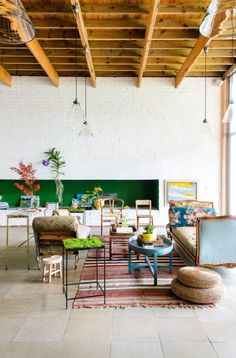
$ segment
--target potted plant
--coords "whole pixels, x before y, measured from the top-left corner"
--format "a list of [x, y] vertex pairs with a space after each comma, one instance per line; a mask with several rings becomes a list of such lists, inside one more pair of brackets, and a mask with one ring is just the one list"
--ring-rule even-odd
[[31, 206], [35, 207], [35, 208], [39, 207], [39, 196], [35, 196], [35, 193], [40, 190], [40, 185], [36, 183], [37, 179], [35, 175], [37, 169], [33, 169], [32, 162], [27, 165], [24, 164], [21, 160], [18, 165], [18, 167], [11, 167], [10, 169], [17, 173], [20, 177], [21, 182], [23, 183], [17, 183], [19, 182], [14, 183], [15, 187], [22, 191], [26, 196], [30, 196], [31, 198]]
[[149, 224], [150, 225], [146, 225], [144, 228], [145, 231], [144, 232], [142, 235], [143, 241], [146, 242], [152, 242], [154, 240], [153, 231], [153, 226]]
[[50, 165], [54, 178], [56, 189], [56, 193], [59, 205], [61, 205], [63, 200], [63, 195], [64, 187], [62, 182], [60, 178], [65, 173], [61, 171], [65, 166], [65, 162], [59, 150], [56, 150], [56, 148], [51, 148], [53, 149], [50, 149], [46, 152], [43, 153], [47, 155], [47, 159], [43, 160], [42, 163], [45, 167]]

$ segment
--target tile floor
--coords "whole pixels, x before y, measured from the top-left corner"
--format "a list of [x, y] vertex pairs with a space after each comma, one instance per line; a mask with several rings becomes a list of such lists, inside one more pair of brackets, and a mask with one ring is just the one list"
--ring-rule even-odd
[[[97, 309], [65, 310], [64, 297], [61, 290], [61, 282], [59, 278], [53, 280], [51, 284], [41, 283], [40, 278], [40, 273], [34, 260], [34, 246], [31, 242], [31, 270], [26, 270], [25, 248], [12, 248], [10, 255], [9, 270], [4, 270], [4, 257], [5, 229], [1, 227], [0, 232], [0, 357], [35, 358], [48, 357], [52, 358], [59, 357], [130, 358], [162, 357], [169, 358], [212, 358], [216, 357], [225, 358], [236, 358], [236, 269], [230, 269], [218, 268], [217, 271], [222, 275], [226, 288], [226, 298], [213, 309], [169, 309], [159, 308]], [[11, 242], [19, 242], [24, 235], [24, 228], [13, 228]]]

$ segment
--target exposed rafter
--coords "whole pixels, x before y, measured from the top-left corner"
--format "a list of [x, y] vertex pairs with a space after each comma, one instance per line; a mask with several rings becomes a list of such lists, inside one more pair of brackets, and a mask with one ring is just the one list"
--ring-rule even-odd
[[152, 38], [155, 27], [156, 20], [158, 11], [158, 6], [160, 2], [160, 0], [152, 0], [151, 5], [149, 16], [149, 19], [146, 30], [145, 37], [143, 52], [141, 63], [138, 76], [138, 87], [142, 86], [141, 85], [143, 74], [144, 71], [146, 66], [148, 55], [151, 45]]
[[[96, 79], [94, 67], [92, 57], [88, 40], [87, 31], [85, 26], [79, 1], [77, 0], [76, 1], [76, 13], [74, 12], [78, 30], [80, 35], [81, 42], [84, 49], [86, 49], [85, 54], [86, 59], [91, 79], [92, 83], [93, 86], [96, 87]], [[74, 6], [75, 4], [75, 0], [69, 0], [71, 1], [71, 5]]]
[[234, 64], [224, 73], [223, 78], [224, 79], [225, 79], [231, 76], [236, 70], [236, 64]]
[[0, 64], [0, 80], [4, 82], [6, 85], [11, 86], [11, 76]]
[[212, 37], [210, 38], [200, 35], [194, 47], [186, 59], [183, 65], [179, 71], [176, 77], [175, 86], [178, 87], [179, 85], [190, 70], [200, 55], [205, 46], [209, 45], [212, 39], [213, 39], [221, 34], [222, 26], [224, 22], [228, 19], [230, 12], [227, 10], [220, 13], [219, 13], [215, 16], [214, 27], [212, 31]]
[[38, 39], [34, 39], [26, 44], [29, 49], [38, 62], [47, 74], [48, 76], [51, 80], [54, 85], [57, 86], [59, 85], [59, 77], [53, 66], [41, 46], [37, 40]]

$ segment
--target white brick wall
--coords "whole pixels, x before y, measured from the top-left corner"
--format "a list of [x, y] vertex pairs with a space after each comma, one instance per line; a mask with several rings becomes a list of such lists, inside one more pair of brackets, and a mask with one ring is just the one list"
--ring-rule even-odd
[[[47, 78], [14, 77], [11, 89], [0, 83], [0, 121], [1, 125], [0, 178], [15, 178], [14, 173], [8, 169], [22, 159], [26, 162], [32, 162], [37, 169], [38, 178], [50, 178], [49, 170], [41, 165], [43, 152], [54, 146], [61, 150], [67, 162], [66, 179], [150, 178], [165, 179], [199, 179], [199, 199], [212, 200], [219, 209], [220, 195], [220, 102], [221, 89], [215, 85], [214, 79], [208, 79], [208, 115], [210, 126], [204, 126], [202, 122], [204, 115], [204, 79], [185, 79], [179, 89], [175, 89], [173, 79], [153, 78], [143, 80], [141, 90], [135, 86], [137, 80], [130, 78], [97, 78], [97, 89], [88, 85], [88, 120], [94, 133], [94, 138], [82, 138], [78, 136], [79, 123], [67, 123], [66, 117], [74, 99], [74, 78], [60, 78], [60, 88], [53, 87]], [[84, 79], [79, 79], [79, 98], [84, 102]], [[163, 202], [162, 181], [160, 202]]]

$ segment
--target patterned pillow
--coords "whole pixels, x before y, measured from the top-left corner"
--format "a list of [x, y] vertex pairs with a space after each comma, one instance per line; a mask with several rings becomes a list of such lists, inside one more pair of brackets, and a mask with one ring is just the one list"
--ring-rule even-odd
[[174, 207], [169, 210], [169, 217], [170, 225], [173, 227], [194, 226], [196, 226], [197, 217], [198, 218], [206, 216], [216, 216], [216, 212], [214, 208], [202, 208], [182, 207]]
[[175, 201], [173, 200], [169, 202], [170, 206], [170, 208], [179, 207], [184, 207], [201, 208], [199, 209], [206, 208], [213, 208], [213, 203], [211, 202], [200, 201], [194, 200], [181, 200]]

